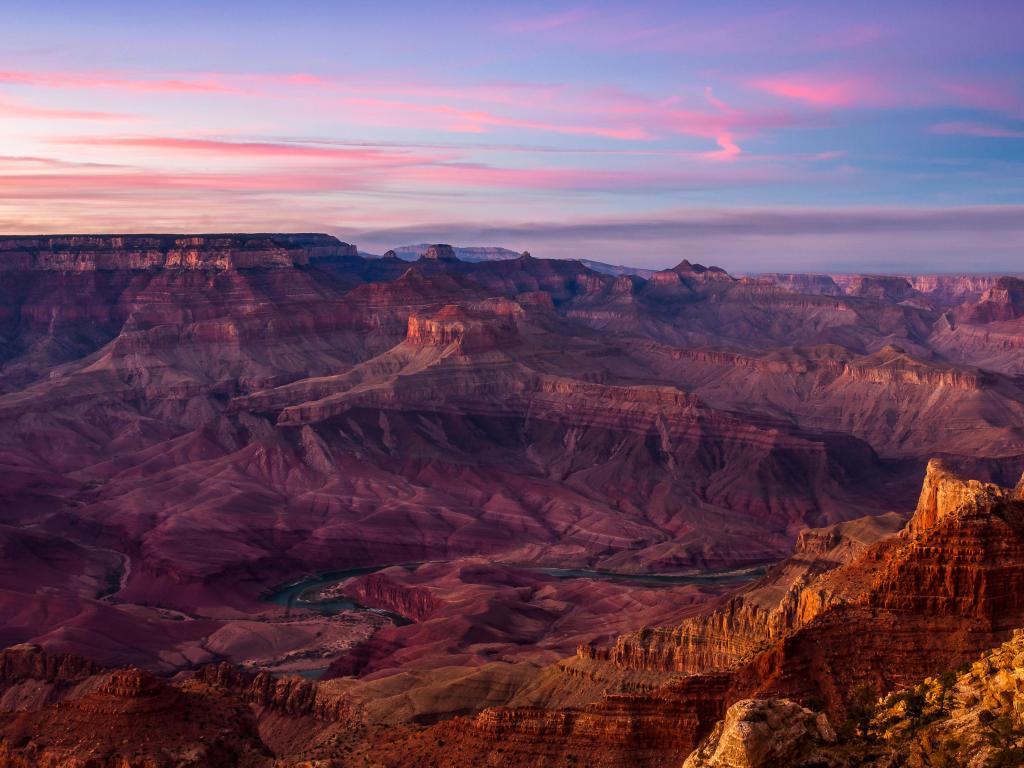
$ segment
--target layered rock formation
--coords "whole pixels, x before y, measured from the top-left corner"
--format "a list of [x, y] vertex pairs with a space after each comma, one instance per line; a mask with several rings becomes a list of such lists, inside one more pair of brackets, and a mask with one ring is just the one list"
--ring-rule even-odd
[[1019, 765], [1024, 759], [1024, 719], [1020, 716], [1024, 702], [1024, 631], [1017, 630], [1010, 641], [982, 655], [981, 659], [878, 699], [867, 690], [856, 720], [844, 723], [845, 732], [838, 740], [823, 714], [812, 713], [788, 701], [773, 699], [737, 702], [704, 742], [686, 760], [684, 767], [770, 766], [777, 768], [797, 768], [811, 764], [836, 768], [891, 768], [895, 766], [930, 768], [937, 765], [978, 767]]
[[990, 275], [969, 275], [946, 274], [944, 275], [923, 275], [907, 276], [908, 280], [914, 289], [942, 306], [956, 306], [963, 303], [975, 301], [998, 280], [998, 276]]
[[[932, 644], [942, 632], [952, 632], [962, 644], [965, 624], [974, 624], [972, 645], [965, 649], [950, 645], [945, 663], [991, 645], [1024, 620], [1024, 602], [1012, 596], [1024, 572], [1024, 507], [1009, 489], [956, 476], [940, 461], [931, 461], [915, 512], [898, 536], [889, 536], [865, 548], [845, 547], [850, 559], [839, 567], [794, 577], [793, 565], [789, 562], [720, 610], [664, 634], [648, 631], [619, 639], [608, 659], [622, 667], [656, 668], [688, 672], [735, 667], [786, 637], [784, 652], [803, 642], [827, 637], [867, 610], [877, 635], [882, 635], [879, 624], [889, 623], [892, 631], [902, 633], [928, 632], [918, 640]], [[937, 659], [908, 660], [898, 674], [921, 678], [928, 670], [910, 669], [919, 663], [935, 666]], [[726, 649], [702, 658], [702, 644], [715, 637], [730, 638]], [[765, 592], [784, 590], [774, 608], [764, 612]], [[818, 690], [834, 703], [841, 704], [842, 690]], [[852, 649], [829, 640], [830, 652], [846, 654]], [[856, 675], [853, 659], [845, 659], [844, 675]], [[840, 529], [828, 538], [838, 544], [844, 543]], [[696, 655], [689, 647], [698, 642]], [[798, 551], [797, 562], [807, 556]]]
[[852, 277], [845, 283], [844, 287], [846, 294], [853, 296], [900, 302], [911, 298], [914, 294], [914, 289], [908, 279], [902, 277], [885, 275], [881, 276], [860, 275]]
[[795, 293], [830, 295], [840, 295], [844, 293], [843, 289], [839, 286], [831, 276], [823, 274], [810, 274], [773, 273], [758, 275], [758, 278], [786, 289]]
[[[670, 271], [605, 274], [579, 263], [521, 256], [471, 264], [441, 245], [416, 261], [362, 258], [354, 248], [324, 235], [124, 235], [0, 239], [0, 643], [35, 642], [57, 655], [76, 650], [106, 665], [136, 664], [166, 674], [224, 660], [245, 666], [244, 681], [198, 680], [281, 725], [263, 742], [284, 755], [309, 734], [294, 722], [316, 722], [340, 739], [343, 720], [322, 715], [343, 699], [366, 727], [397, 729], [395, 753], [429, 760], [434, 737], [478, 751], [504, 737], [525, 762], [582, 757], [625, 762], [627, 744], [649, 764], [681, 759], [733, 701], [765, 690], [802, 700], [815, 695], [839, 712], [850, 681], [874, 675], [895, 686], [891, 648], [907, 648], [906, 675], [1001, 637], [1018, 608], [1015, 502], [992, 484], [1013, 485], [1024, 464], [1024, 341], [1014, 281], [794, 277], [736, 280], [722, 269], [683, 262]], [[904, 535], [878, 541], [896, 527], [891, 509], [910, 509], [926, 458], [941, 454], [949, 468], [932, 467], [928, 483], [979, 499], [972, 510], [954, 512], [940, 490]], [[299, 578], [377, 568], [339, 583], [336, 608], [280, 605], [260, 598]], [[631, 582], [625, 576], [752, 569], [784, 558], [757, 587], [726, 597], [729, 581], [674, 585]], [[18, 685], [25, 701], [52, 703], [95, 675]], [[342, 675], [323, 684], [275, 683], [266, 671]], [[858, 646], [849, 639], [870, 624], [881, 628]], [[954, 479], [958, 467], [980, 479], [976, 487]], [[402, 627], [376, 608], [413, 620]], [[596, 746], [580, 752], [580, 734]]]
[[987, 323], [1016, 320], [1024, 316], [1024, 280], [1012, 277], [1002, 277], [981, 294], [977, 302], [963, 305], [957, 315], [966, 322]]
[[[16, 768], [47, 766], [79, 768], [268, 768], [274, 763], [269, 749], [261, 742], [253, 712], [229, 694], [196, 681], [170, 686], [138, 668], [101, 672], [93, 669], [73, 688], [55, 689], [53, 675], [46, 672], [56, 664], [85, 671], [89, 666], [84, 660], [53, 659], [37, 652], [18, 649], [10, 660], [11, 650], [0, 655], [4, 666], [18, 665], [27, 653], [35, 656], [43, 669], [23, 669], [3, 680], [0, 710], [0, 765]], [[31, 689], [40, 686], [50, 686], [50, 695], [42, 699]]]
[[388, 251], [385, 255], [390, 254], [408, 261], [414, 261], [421, 257], [436, 258], [435, 256], [426, 256], [432, 249], [443, 249], [461, 261], [472, 262], [498, 261], [518, 258], [521, 254], [505, 248], [491, 246], [477, 247], [457, 247], [446, 245], [415, 244], [417, 245], [400, 246]]
[[451, 245], [444, 244], [428, 245], [421, 258], [429, 260], [444, 260], [453, 261], [457, 259], [455, 251]]
[[358, 256], [356, 248], [329, 236], [314, 234], [256, 234], [252, 235], [196, 235], [176, 236], [162, 235], [70, 236], [3, 238], [0, 242], [0, 272], [39, 271], [78, 272], [166, 269], [191, 270], [217, 270], [304, 266], [317, 261]]
[[[554, 710], [526, 708], [485, 712], [470, 723], [442, 728], [443, 736], [458, 743], [454, 765], [470, 765], [485, 743], [502, 743], [510, 753], [503, 765], [568, 764], [578, 760], [596, 765], [661, 765], [684, 758], [736, 700], [754, 696], [777, 695], [823, 703], [832, 715], [842, 720], [859, 681], [887, 691], [950, 668], [1010, 635], [1014, 627], [1024, 622], [1024, 605], [1015, 586], [1024, 573], [1024, 503], [1009, 490], [956, 477], [939, 462], [931, 462], [915, 514], [904, 529], [862, 549], [845, 564], [796, 583], [780, 597], [779, 605], [789, 622], [781, 631], [766, 612], [751, 621], [742, 614], [743, 602], [730, 601], [710, 618], [695, 618], [673, 633], [643, 632], [624, 637], [607, 657], [585, 651], [589, 664], [612, 664], [621, 668], [684, 672], [662, 685], [637, 693], [626, 690], [604, 695], [583, 708]], [[708, 655], [699, 642], [730, 634], [734, 626], [748, 644]], [[751, 591], [768, 591], [776, 573]], [[411, 752], [399, 751], [403, 759], [411, 759]]]
[[[332, 663], [324, 678], [358, 675], [367, 679], [386, 672], [420, 673], [442, 667], [470, 667], [499, 662], [510, 664], [551, 664], [572, 655], [578, 646], [604, 646], [628, 626], [678, 620], [699, 610], [710, 600], [732, 588], [729, 580], [671, 584], [646, 581], [574, 579], [541, 567], [503, 565], [479, 557], [389, 569], [342, 582], [332, 592], [350, 597], [368, 606], [393, 611], [414, 621], [383, 629]], [[456, 707], [442, 701], [429, 703], [436, 711], [449, 712], [466, 708], [462, 700]], [[552, 557], [554, 553], [521, 552], [519, 556]]]
[[881, 517], [866, 518], [824, 529], [807, 529], [801, 532], [794, 555], [773, 567], [764, 578], [731, 599], [721, 608], [674, 628], [651, 628], [619, 637], [613, 647], [606, 651], [581, 650], [585, 656], [606, 658], [619, 668], [651, 669], [689, 674], [733, 668], [744, 659], [811, 621], [822, 611], [863, 589], [863, 580], [828, 576], [836, 569], [851, 563], [871, 545], [899, 530], [903, 522], [899, 515], [892, 514]]

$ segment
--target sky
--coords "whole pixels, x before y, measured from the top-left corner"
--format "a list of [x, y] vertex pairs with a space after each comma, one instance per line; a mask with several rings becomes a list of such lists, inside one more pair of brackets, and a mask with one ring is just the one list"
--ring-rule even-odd
[[669, 266], [683, 259], [720, 264], [733, 271], [1024, 271], [1024, 3], [1019, 0], [840, 2], [370, 2], [263, 1], [67, 2], [0, 0], [0, 233], [298, 231], [330, 232], [370, 253], [419, 242], [506, 246], [538, 256], [593, 259], [649, 267]]

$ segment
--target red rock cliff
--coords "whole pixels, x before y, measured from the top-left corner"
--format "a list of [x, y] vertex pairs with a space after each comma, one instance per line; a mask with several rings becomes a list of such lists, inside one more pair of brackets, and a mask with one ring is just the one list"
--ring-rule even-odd
[[356, 248], [327, 235], [309, 234], [268, 234], [226, 235], [75, 235], [40, 237], [0, 237], [0, 271], [55, 271], [72, 272], [163, 269], [191, 270], [204, 269], [222, 270], [296, 266], [330, 258], [359, 256]]

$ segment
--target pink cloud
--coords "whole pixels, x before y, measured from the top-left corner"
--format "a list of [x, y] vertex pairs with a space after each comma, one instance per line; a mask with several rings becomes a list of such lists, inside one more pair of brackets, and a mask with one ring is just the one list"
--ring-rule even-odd
[[716, 142], [721, 149], [703, 154], [704, 159], [722, 161], [734, 160], [742, 154], [742, 150], [735, 142], [730, 134], [726, 133], [722, 133], [716, 137]]
[[825, 7], [796, 7], [789, 4], [772, 4], [744, 9], [742, 13], [728, 13], [710, 4], [699, 5], [690, 3], [683, 18], [667, 8], [642, 4], [625, 7], [606, 7], [595, 5], [585, 11], [579, 9], [501, 24], [498, 31], [548, 36], [564, 44], [605, 51], [623, 48], [650, 51], [684, 51], [689, 55], [712, 54], [730, 54], [749, 55], [754, 52], [787, 53], [855, 50], [874, 44], [898, 30], [859, 20]]
[[[353, 120], [372, 125], [409, 126], [409, 114], [416, 114], [423, 127], [460, 133], [483, 133], [496, 128], [627, 141], [645, 141], [669, 134], [684, 134], [713, 139], [725, 132], [743, 136], [768, 127], [792, 123], [791, 117], [777, 113], [756, 113], [728, 107], [706, 87], [692, 106], [683, 106], [680, 97], [658, 98], [636, 96], [611, 89], [589, 90], [554, 84], [506, 82], [474, 84], [453, 84], [324, 77], [307, 73], [230, 75], [224, 74], [143, 78], [124, 73], [95, 73], [37, 72], [21, 70], [0, 72], [0, 82], [37, 87], [117, 89], [168, 94], [229, 93], [251, 98], [291, 99], [319, 110], [343, 107]], [[693, 88], [697, 97], [703, 91]]]
[[139, 170], [135, 171], [104, 173], [68, 173], [0, 174], [0, 197], [15, 199], [64, 199], [101, 194], [114, 195], [147, 195], [169, 190], [183, 190], [225, 192], [315, 193], [354, 189], [366, 189], [369, 183], [355, 174], [297, 172], [217, 173], [167, 173]]
[[876, 104], [887, 99], [887, 93], [871, 79], [863, 76], [841, 76], [831, 77], [807, 74], [796, 74], [792, 75], [755, 79], [747, 82], [749, 86], [767, 93], [786, 99], [805, 103], [817, 107], [848, 107], [860, 104]]
[[986, 110], [1015, 116], [1024, 115], [1024, 96], [1016, 84], [996, 81], [969, 81], [945, 82], [929, 72], [911, 71], [886, 74], [868, 71], [818, 73], [808, 72], [753, 78], [744, 81], [748, 87], [788, 100], [819, 108], [884, 107], [919, 107], [951, 106]]
[[715, 140], [724, 133], [737, 137], [749, 136], [770, 129], [790, 126], [806, 121], [790, 111], [777, 109], [751, 109], [734, 107], [717, 97], [709, 86], [699, 90], [695, 89], [688, 99], [676, 96], [668, 98], [653, 98], [610, 90], [591, 98], [594, 111], [621, 121], [629, 121], [656, 135], [680, 134]]
[[[327, 168], [317, 165], [272, 170], [254, 169], [243, 172], [165, 171], [117, 168], [74, 171], [61, 165], [48, 168], [0, 173], [0, 198], [15, 200], [92, 198], [96, 196], [146, 198], [166, 192], [242, 193], [253, 194], [292, 194], [301, 195], [376, 190], [464, 190], [481, 189], [561, 191], [609, 191], [722, 187], [777, 182], [788, 177], [777, 169], [739, 170], [729, 173], [699, 169], [625, 171], [569, 168], [513, 168], [474, 163], [443, 163], [385, 166], [370, 164]], [[730, 153], [727, 142], [722, 152]]]
[[230, 141], [224, 140], [152, 136], [154, 137], [83, 137], [58, 139], [55, 143], [91, 146], [130, 147], [189, 153], [215, 154], [224, 157], [308, 159], [327, 159], [366, 163], [382, 163], [405, 164], [434, 162], [444, 158], [440, 155], [415, 154], [403, 149], [383, 149], [368, 147], [347, 147], [281, 142]]
[[705, 91], [705, 97], [709, 104], [721, 111], [729, 111], [730, 107], [724, 102], [716, 97], [711, 86], [705, 86], [704, 93]]
[[137, 79], [109, 73], [76, 73], [66, 72], [14, 71], [0, 71], [0, 83], [15, 85], [64, 89], [84, 88], [95, 89], [123, 89], [137, 91], [162, 93], [171, 92], [188, 92], [223, 93], [232, 92], [234, 89], [211, 78], [202, 80], [177, 78], [159, 79]]
[[492, 113], [476, 111], [463, 113], [469, 124], [513, 127], [544, 132], [560, 133], [570, 135], [586, 135], [623, 140], [643, 140], [654, 138], [648, 131], [640, 127], [632, 126], [617, 127], [593, 125], [576, 125], [499, 116]]
[[491, 111], [460, 107], [445, 103], [426, 103], [377, 98], [345, 98], [339, 102], [348, 109], [349, 117], [380, 125], [407, 126], [410, 112], [432, 120], [432, 125], [420, 125], [447, 130], [478, 133], [484, 132], [489, 127], [507, 127], [542, 132], [572, 135], [584, 135], [621, 140], [644, 140], [652, 138], [651, 133], [639, 125], [622, 124], [602, 124], [600, 118], [593, 124], [582, 124], [571, 122], [561, 122], [556, 119], [541, 120], [497, 114]]
[[43, 107], [5, 100], [0, 100], [0, 115], [7, 118], [99, 121], [115, 121], [136, 119], [131, 115], [99, 111], [59, 109]]
[[19, 173], [29, 169], [34, 170], [46, 168], [72, 169], [81, 168], [91, 169], [100, 168], [117, 168], [121, 166], [102, 163], [83, 163], [63, 160], [55, 158], [35, 156], [18, 156], [0, 155], [0, 170], [16, 169]]

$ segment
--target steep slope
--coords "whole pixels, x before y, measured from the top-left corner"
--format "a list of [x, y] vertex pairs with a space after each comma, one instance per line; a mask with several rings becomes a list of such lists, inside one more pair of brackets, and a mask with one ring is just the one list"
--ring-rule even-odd
[[951, 456], [1004, 458], [1019, 457], [1024, 449], [1024, 390], [1017, 379], [972, 367], [920, 359], [898, 347], [886, 346], [869, 355], [856, 355], [841, 347], [778, 348], [766, 353], [742, 353], [710, 349], [681, 349], [657, 345], [642, 346], [651, 368], [667, 379], [671, 378], [712, 406], [732, 410], [756, 410], [771, 418], [790, 419], [807, 430], [852, 434], [867, 442], [884, 457], [903, 458], [942, 453]]
[[869, 690], [855, 721], [847, 721], [839, 738], [822, 713], [815, 714], [790, 701], [773, 699], [748, 700], [732, 705], [724, 718], [684, 763], [684, 768], [798, 768], [809, 763], [830, 768], [872, 768], [954, 766], [1013, 766], [1024, 762], [1024, 721], [1021, 717], [1024, 640], [1024, 630], [1016, 630], [1011, 640], [984, 654], [980, 659], [875, 701]]
[[[1024, 619], [1024, 604], [1015, 585], [1024, 575], [1024, 502], [1008, 489], [955, 477], [940, 462], [932, 462], [916, 510], [905, 529], [862, 550], [845, 565], [796, 583], [779, 601], [783, 628], [766, 612], [754, 622], [742, 618], [744, 602], [731, 602], [717, 612], [717, 620], [697, 619], [675, 631], [637, 633], [621, 639], [603, 663], [598, 653], [592, 664], [612, 664], [624, 670], [685, 670], [660, 688], [609, 693], [583, 708], [557, 709], [527, 708], [487, 710], [471, 721], [438, 725], [436, 734], [416, 735], [407, 749], [397, 748], [396, 759], [426, 765], [416, 754], [437, 737], [455, 745], [448, 750], [453, 766], [477, 762], [498, 742], [506, 751], [493, 765], [552, 765], [580, 761], [595, 765], [677, 765], [724, 714], [728, 703], [753, 696], [777, 695], [822, 701], [833, 715], [842, 716], [857, 681], [868, 681], [881, 690], [890, 690], [953, 667], [1007, 637]], [[707, 670], [686, 672], [701, 625], [727, 628], [734, 622], [751, 641], [749, 646], [710, 656]]]
[[0, 765], [12, 768], [59, 766], [63, 768], [123, 768], [127, 766], [162, 768], [268, 768], [273, 763], [270, 752], [259, 738], [255, 717], [237, 697], [193, 680], [173, 687], [138, 669], [103, 671], [74, 656], [56, 657], [41, 653], [37, 648], [24, 646], [5, 650], [0, 657]]

